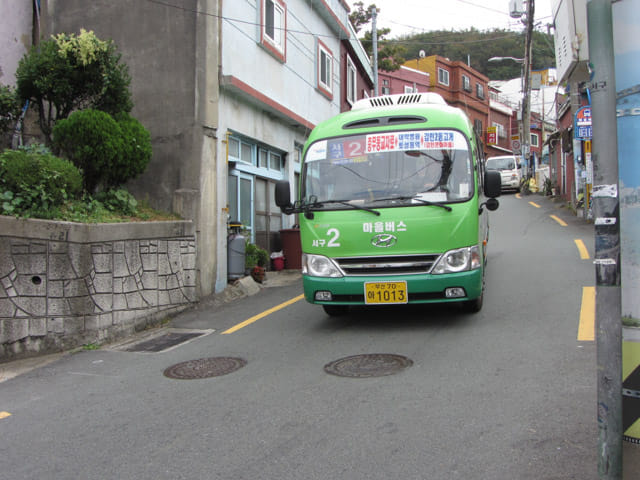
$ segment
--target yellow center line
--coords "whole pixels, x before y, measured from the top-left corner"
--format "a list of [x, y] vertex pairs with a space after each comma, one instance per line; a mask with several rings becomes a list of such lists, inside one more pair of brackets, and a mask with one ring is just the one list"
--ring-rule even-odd
[[530, 204], [536, 208], [541, 208], [540, 205], [537, 204], [531, 201], [528, 203]]
[[578, 341], [595, 341], [595, 303], [596, 291], [595, 287], [583, 287], [582, 301], [580, 314], [580, 318], [578, 332]]
[[258, 320], [286, 307], [304, 298], [304, 294], [300, 295], [260, 313], [240, 323], [221, 333], [222, 334], [230, 334], [235, 332], [253, 323]]
[[556, 221], [559, 224], [564, 227], [568, 226], [567, 225], [567, 223], [563, 221], [563, 220], [558, 217], [554, 215], [550, 215], [550, 217]]
[[0, 419], [3, 419], [8, 417], [12, 415], [8, 412], [4, 411], [0, 411]]
[[521, 195], [520, 193], [516, 193], [515, 196], [516, 198], [521, 199]]
[[575, 239], [574, 241], [579, 251], [581, 260], [582, 259], [589, 259], [590, 257], [589, 253], [584, 243], [581, 239]]

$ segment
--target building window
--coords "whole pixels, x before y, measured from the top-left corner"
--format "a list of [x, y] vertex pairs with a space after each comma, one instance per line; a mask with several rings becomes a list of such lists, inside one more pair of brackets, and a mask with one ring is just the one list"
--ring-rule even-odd
[[281, 0], [261, 0], [262, 19], [261, 20], [261, 43], [281, 61], [286, 61], [286, 4]]
[[499, 138], [506, 138], [506, 131], [505, 126], [497, 122], [492, 122], [492, 126], [496, 127], [496, 131]]
[[347, 94], [346, 99], [348, 103], [353, 104], [357, 100], [356, 96], [357, 88], [357, 80], [356, 69], [355, 65], [349, 56], [347, 56], [347, 76], [346, 80], [347, 84]]
[[448, 86], [449, 86], [449, 73], [446, 69], [438, 68], [438, 82], [443, 85]]
[[404, 88], [404, 93], [406, 94], [410, 94], [415, 92], [416, 91], [413, 86], [405, 85]]
[[381, 94], [384, 95], [389, 95], [391, 94], [390, 89], [391, 88], [387, 86], [383, 86], [382, 88], [381, 86]]
[[265, 146], [259, 145], [251, 140], [238, 136], [230, 136], [228, 139], [228, 162], [236, 163], [235, 168], [251, 173], [255, 173], [277, 179], [281, 179], [284, 166], [284, 162], [282, 154]]
[[484, 88], [482, 84], [478, 83], [476, 83], [476, 96], [481, 99], [484, 99], [485, 97], [484, 92]]
[[532, 133], [530, 135], [530, 143], [532, 147], [537, 147], [539, 146], [538, 139], [538, 134]]
[[318, 58], [318, 89], [331, 99], [332, 97], [332, 68], [333, 56], [331, 51], [318, 39], [318, 50], [317, 54]]
[[471, 78], [465, 75], [462, 75], [462, 84], [463, 90], [468, 91], [466, 92], [471, 92], [470, 79]]

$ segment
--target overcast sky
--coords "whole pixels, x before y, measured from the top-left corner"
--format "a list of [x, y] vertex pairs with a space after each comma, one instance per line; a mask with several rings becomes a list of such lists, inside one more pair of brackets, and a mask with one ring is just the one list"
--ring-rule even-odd
[[[509, 0], [362, 0], [365, 6], [375, 3], [380, 10], [378, 18], [378, 28], [390, 28], [391, 32], [388, 38], [393, 38], [400, 35], [418, 33], [435, 30], [463, 30], [473, 27], [479, 30], [486, 30], [496, 28], [515, 30], [523, 30], [524, 26], [519, 19], [514, 19], [509, 16]], [[541, 25], [538, 29], [546, 31], [546, 25], [552, 22], [552, 0], [537, 0], [535, 4], [535, 10], [534, 14], [535, 22]], [[356, 0], [347, 0], [348, 4], [352, 7]]]

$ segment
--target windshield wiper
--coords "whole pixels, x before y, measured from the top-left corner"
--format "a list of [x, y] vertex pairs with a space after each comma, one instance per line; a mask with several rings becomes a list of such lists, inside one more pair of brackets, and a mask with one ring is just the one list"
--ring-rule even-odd
[[448, 211], [452, 211], [452, 208], [449, 206], [441, 203], [433, 202], [420, 198], [417, 196], [391, 196], [393, 197], [379, 198], [372, 201], [375, 202], [387, 201], [396, 200], [414, 200], [419, 202], [425, 205], [432, 206], [437, 206], [442, 208]]
[[319, 207], [328, 204], [335, 203], [343, 205], [350, 207], [354, 209], [362, 210], [370, 212], [378, 216], [381, 215], [379, 211], [373, 209], [350, 203], [348, 200], [326, 200], [324, 201], [316, 201], [310, 204], [309, 203], [309, 207]]

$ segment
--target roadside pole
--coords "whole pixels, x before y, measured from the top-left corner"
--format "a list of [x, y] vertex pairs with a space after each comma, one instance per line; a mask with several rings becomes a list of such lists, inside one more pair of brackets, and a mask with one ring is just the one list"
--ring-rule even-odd
[[378, 74], [378, 53], [377, 30], [377, 8], [373, 7], [371, 11], [372, 17], [372, 44], [373, 66], [374, 93], [374, 97], [377, 97], [379, 95]]
[[592, 99], [593, 133], [593, 203], [595, 234], [596, 308], [597, 378], [598, 462], [599, 479], [622, 479], [622, 337], [620, 271], [620, 235], [619, 212], [616, 100], [611, 0], [588, 0], [587, 5], [589, 40], [589, 55], [593, 73], [590, 85]]

